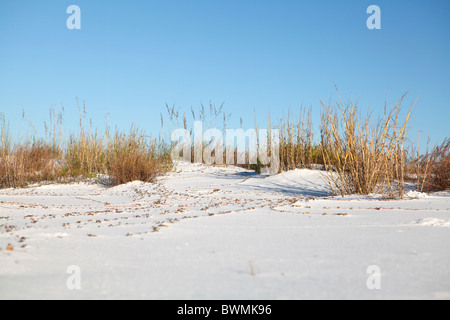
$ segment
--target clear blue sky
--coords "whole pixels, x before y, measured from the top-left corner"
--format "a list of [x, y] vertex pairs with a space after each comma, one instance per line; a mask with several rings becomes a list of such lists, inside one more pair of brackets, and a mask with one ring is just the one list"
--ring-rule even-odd
[[[160, 133], [160, 113], [165, 113], [165, 104], [174, 104], [190, 115], [190, 108], [198, 109], [201, 103], [225, 104], [225, 110], [233, 115], [228, 127], [238, 126], [240, 116], [247, 127], [253, 126], [254, 109], [261, 127], [265, 126], [268, 110], [275, 119], [290, 110], [295, 113], [301, 106], [312, 106], [314, 119], [318, 121], [321, 100], [336, 99], [334, 84], [338, 86], [344, 99], [348, 99], [352, 93], [362, 109], [370, 108], [377, 112], [383, 110], [385, 98], [390, 106], [402, 93], [409, 91], [405, 109], [420, 95], [412, 123], [411, 136], [415, 138], [420, 129], [423, 141], [429, 135], [434, 143], [450, 135], [450, 0], [388, 0], [301, 1], [297, 0], [130, 0], [126, 1], [74, 0], [0, 0], [0, 112], [5, 114], [13, 130], [21, 128], [22, 108], [38, 129], [48, 117], [48, 110], [53, 105], [65, 107], [65, 128], [75, 132], [78, 119], [76, 100], [85, 101], [89, 117], [102, 129], [106, 113], [110, 114], [111, 125], [128, 130], [131, 123], [155, 135]], [[81, 8], [81, 30], [70, 30], [66, 27], [67, 7], [74, 4]], [[368, 30], [366, 8], [373, 3], [381, 8], [381, 30]]]

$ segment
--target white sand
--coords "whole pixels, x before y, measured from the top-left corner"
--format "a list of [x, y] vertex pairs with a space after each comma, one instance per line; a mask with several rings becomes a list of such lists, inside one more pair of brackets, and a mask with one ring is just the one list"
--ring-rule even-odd
[[331, 197], [319, 171], [297, 170], [270, 177], [262, 177], [244, 169], [185, 164], [178, 164], [177, 171], [160, 179], [156, 185], [137, 182], [111, 188], [99, 185], [79, 184], [48, 185], [31, 188], [0, 190], [0, 299], [450, 299], [450, 193], [425, 194], [409, 191], [409, 199], [387, 201], [376, 195], [367, 196]]

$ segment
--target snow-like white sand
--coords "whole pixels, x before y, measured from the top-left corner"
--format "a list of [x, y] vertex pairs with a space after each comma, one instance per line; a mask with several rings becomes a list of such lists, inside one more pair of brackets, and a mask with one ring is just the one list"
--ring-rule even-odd
[[368, 196], [331, 197], [319, 171], [297, 170], [266, 178], [240, 168], [179, 164], [176, 171], [162, 178], [155, 184], [136, 182], [111, 188], [102, 185], [80, 184], [45, 185], [22, 189], [0, 190], [0, 299], [450, 299], [450, 192], [443, 192], [430, 195], [410, 191], [406, 200], [383, 200], [378, 195]]

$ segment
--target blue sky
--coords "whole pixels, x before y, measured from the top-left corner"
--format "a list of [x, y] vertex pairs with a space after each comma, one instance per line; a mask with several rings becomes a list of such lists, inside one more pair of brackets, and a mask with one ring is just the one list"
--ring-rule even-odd
[[[0, 110], [10, 122], [13, 131], [22, 129], [21, 113], [24, 108], [27, 117], [40, 131], [44, 120], [48, 121], [49, 108], [65, 106], [65, 130], [76, 131], [78, 121], [77, 99], [85, 101], [88, 115], [101, 130], [107, 113], [112, 126], [127, 130], [132, 123], [156, 136], [160, 131], [160, 113], [165, 113], [165, 104], [174, 104], [190, 118], [190, 108], [198, 109], [201, 103], [224, 104], [226, 112], [232, 114], [228, 127], [237, 127], [242, 116], [247, 127], [253, 127], [255, 109], [260, 127], [265, 126], [269, 109], [273, 120], [290, 110], [295, 114], [301, 106], [312, 108], [314, 120], [318, 124], [320, 112], [320, 101], [336, 100], [335, 83], [346, 101], [352, 94], [362, 110], [369, 108], [375, 112], [383, 112], [385, 99], [390, 106], [405, 92], [409, 92], [404, 104], [405, 111], [419, 97], [411, 124], [411, 137], [416, 138], [419, 131], [423, 143], [429, 135], [433, 144], [449, 136], [450, 100], [450, 0], [417, 1], [345, 0], [341, 1], [259, 0], [132, 0], [126, 1], [66, 0], [1, 0], [0, 5]], [[381, 30], [368, 30], [366, 8], [373, 3], [381, 8]], [[66, 8], [73, 4], [81, 8], [81, 30], [68, 30]]]

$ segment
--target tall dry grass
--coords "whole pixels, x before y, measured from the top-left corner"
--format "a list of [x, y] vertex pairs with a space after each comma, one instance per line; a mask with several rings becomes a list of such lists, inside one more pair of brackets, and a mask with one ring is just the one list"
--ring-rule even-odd
[[62, 174], [57, 167], [57, 155], [52, 148], [38, 141], [34, 141], [26, 145], [22, 145], [14, 146], [10, 151], [2, 150], [0, 156], [0, 187], [23, 187], [32, 182], [37, 182], [45, 180], [53, 180]]
[[172, 164], [169, 151], [163, 147], [158, 145], [156, 141], [148, 139], [144, 131], [140, 131], [132, 127], [128, 134], [120, 133], [116, 131], [112, 140], [108, 143], [107, 164], [107, 171], [112, 183], [117, 185], [132, 181], [138, 180], [146, 182], [154, 182], [157, 177], [172, 169]]
[[450, 139], [446, 138], [440, 145], [436, 145], [430, 152], [428, 151], [423, 155], [417, 154], [417, 157], [413, 159], [410, 172], [417, 180], [417, 190], [423, 192], [421, 191], [429, 192], [450, 189]]
[[278, 147], [279, 148], [280, 164], [280, 171], [287, 171], [299, 168], [312, 168], [318, 164], [322, 164], [320, 153], [320, 149], [314, 138], [314, 133], [312, 125], [311, 112], [311, 108], [308, 109], [300, 108], [300, 112], [298, 118], [294, 118], [290, 113], [278, 121], [278, 127], [280, 139]]
[[[265, 144], [268, 147], [272, 145], [272, 141], [271, 130], [277, 129], [279, 133], [279, 141], [277, 145], [278, 154], [279, 172], [291, 170], [298, 168], [312, 168], [323, 163], [321, 154], [320, 145], [315, 141], [312, 123], [311, 108], [307, 109], [302, 107], [297, 117], [290, 112], [285, 116], [277, 121], [273, 127], [271, 123], [270, 114], [268, 115], [267, 140]], [[212, 141], [198, 141], [194, 136], [193, 128], [189, 128], [186, 114], [180, 112], [179, 108], [174, 105], [170, 107], [166, 105], [167, 112], [166, 119], [161, 113], [161, 119], [162, 135], [165, 132], [164, 127], [165, 123], [169, 123], [170, 129], [169, 134], [173, 129], [181, 127], [180, 125], [190, 133], [192, 146], [191, 149], [191, 162], [198, 162], [207, 163], [204, 158], [201, 158], [205, 150], [213, 150], [211, 155], [214, 157], [217, 151], [224, 158], [218, 163], [227, 164], [233, 163], [233, 165], [246, 168], [260, 172], [262, 168], [268, 167], [271, 165], [262, 165], [263, 161], [258, 157], [256, 163], [250, 163], [250, 153], [248, 149], [244, 150], [236, 145], [223, 145], [223, 150], [218, 150], [218, 148], [211, 145]], [[203, 125], [203, 130], [212, 129], [221, 129], [223, 141], [227, 141], [226, 133], [228, 128], [228, 122], [232, 115], [225, 113], [223, 103], [219, 106], [210, 103], [209, 106], [201, 105], [197, 112], [191, 107], [192, 121], [201, 121]], [[254, 127], [256, 134], [257, 140], [257, 149], [263, 151], [260, 145], [262, 141], [259, 132], [256, 111], [255, 113]], [[240, 128], [244, 131], [242, 118], [240, 118]], [[264, 153], [268, 155], [271, 154], [270, 147]], [[173, 146], [173, 142], [166, 143], [164, 144]]]
[[120, 184], [136, 180], [141, 180], [147, 182], [153, 182], [156, 177], [163, 174], [172, 168], [172, 164], [168, 150], [157, 141], [146, 136], [144, 131], [139, 131], [132, 127], [128, 134], [120, 133], [117, 129], [112, 135], [109, 126], [105, 123], [105, 132], [102, 136], [97, 130], [86, 126], [86, 114], [84, 110], [80, 115], [80, 126], [77, 134], [71, 134], [66, 141], [62, 135], [62, 113], [56, 114], [54, 109], [50, 114], [54, 117], [51, 129], [46, 125], [46, 139], [40, 139], [35, 136], [26, 136], [15, 141], [10, 134], [9, 127], [3, 114], [0, 114], [0, 188], [11, 188], [24, 187], [33, 182], [52, 181], [70, 181], [107, 175], [112, 184]]
[[0, 188], [11, 187], [22, 187], [31, 182], [54, 179], [65, 174], [58, 168], [58, 160], [60, 156], [59, 150], [41, 140], [34, 137], [30, 137], [26, 136], [22, 138], [20, 142], [15, 142], [10, 135], [9, 127], [3, 114], [0, 114]]
[[[380, 193], [388, 197], [401, 198], [405, 190], [405, 181], [413, 170], [420, 190], [429, 191], [448, 188], [450, 142], [447, 138], [443, 144], [434, 148], [431, 152], [413, 159], [408, 158], [406, 139], [408, 123], [411, 116], [411, 109], [402, 118], [401, 107], [405, 95], [400, 98], [390, 110], [385, 107], [384, 115], [377, 120], [369, 113], [361, 115], [356, 104], [352, 100], [344, 105], [338, 91], [339, 100], [335, 105], [322, 103], [320, 135], [315, 135], [312, 123], [311, 109], [300, 108], [300, 112], [296, 117], [290, 112], [272, 125], [270, 113], [267, 126], [268, 132], [267, 141], [262, 144], [255, 113], [255, 123], [258, 151], [263, 144], [268, 147], [267, 154], [271, 153], [270, 147], [273, 143], [270, 130], [279, 129], [279, 141], [276, 154], [271, 154], [271, 161], [279, 161], [279, 172], [302, 168], [316, 168], [320, 166], [326, 170], [329, 187], [336, 194], [343, 195], [357, 193], [363, 194]], [[20, 187], [32, 182], [53, 180], [66, 181], [107, 175], [113, 184], [120, 184], [135, 180], [152, 181], [172, 168], [170, 153], [175, 143], [164, 141], [165, 121], [161, 113], [161, 138], [153, 140], [142, 131], [132, 127], [128, 133], [111, 130], [108, 122], [103, 133], [94, 128], [88, 121], [84, 105], [80, 108], [79, 130], [65, 139], [63, 135], [63, 110], [59, 112], [53, 108], [50, 113], [50, 122], [46, 129], [45, 139], [27, 135], [15, 141], [11, 137], [5, 117], [0, 114], [0, 187]], [[204, 122], [204, 130], [222, 128], [222, 133], [226, 132], [231, 114], [226, 114], [222, 104], [218, 108], [210, 102], [209, 106], [202, 105], [197, 113], [191, 108], [192, 120]], [[259, 158], [256, 164], [249, 164], [250, 151], [224, 145], [224, 150], [214, 149], [210, 155], [223, 157], [222, 163], [227, 163], [227, 158], [234, 159], [234, 164], [258, 171], [271, 165], [263, 165]], [[166, 105], [170, 132], [181, 125], [193, 135], [193, 129], [189, 130], [187, 116], [174, 106]], [[198, 161], [197, 155], [213, 149], [212, 142], [204, 141], [191, 147], [191, 162]], [[241, 117], [241, 130], [243, 125]]]
[[380, 193], [389, 197], [401, 198], [404, 194], [405, 188], [405, 169], [406, 161], [405, 142], [408, 122], [411, 115], [411, 108], [402, 121], [400, 119], [401, 104], [405, 96], [404, 94], [390, 110], [385, 109], [384, 117], [376, 121], [369, 113], [361, 119], [357, 106], [352, 100], [345, 106], [340, 97], [335, 107], [322, 102], [323, 110], [321, 121], [321, 148], [330, 188], [336, 195]]

